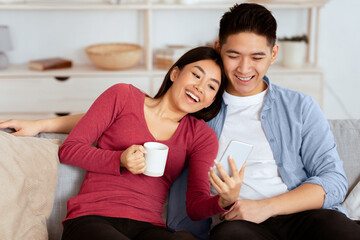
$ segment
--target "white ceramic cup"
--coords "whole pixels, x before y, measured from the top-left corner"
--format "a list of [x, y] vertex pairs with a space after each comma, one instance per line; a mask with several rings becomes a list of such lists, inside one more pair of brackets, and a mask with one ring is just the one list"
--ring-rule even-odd
[[155, 177], [159, 177], [163, 175], [164, 173], [167, 158], [169, 147], [164, 144], [163, 144], [156, 142], [146, 142], [144, 145], [145, 151], [146, 149], [145, 157], [146, 171], [145, 169], [144, 175]]

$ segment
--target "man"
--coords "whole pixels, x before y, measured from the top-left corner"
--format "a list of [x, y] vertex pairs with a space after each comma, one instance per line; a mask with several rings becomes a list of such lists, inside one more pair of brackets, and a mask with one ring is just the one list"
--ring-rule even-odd
[[[252, 144], [254, 148], [247, 161], [244, 178], [238, 199], [226, 213], [220, 216], [213, 217], [213, 227], [210, 233], [211, 239], [359, 239], [360, 227], [345, 216], [345, 210], [340, 204], [344, 199], [347, 192], [347, 180], [327, 120], [313, 99], [303, 94], [271, 84], [265, 75], [268, 69], [276, 60], [279, 48], [275, 43], [277, 23], [271, 13], [261, 5], [255, 4], [238, 4], [224, 14], [220, 22], [219, 39], [215, 44], [223, 59], [225, 71], [229, 81], [220, 113], [208, 123], [216, 132], [219, 138], [219, 153], [223, 152], [229, 140], [237, 140]], [[210, 221], [193, 222], [184, 214], [185, 196], [180, 190], [186, 188], [186, 171], [173, 185], [169, 195], [168, 226], [174, 230], [189, 230], [198, 238], [206, 239]]]

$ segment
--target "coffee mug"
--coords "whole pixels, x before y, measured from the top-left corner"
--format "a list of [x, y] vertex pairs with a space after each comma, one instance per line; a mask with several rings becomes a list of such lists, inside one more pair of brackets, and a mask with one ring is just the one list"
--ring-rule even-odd
[[164, 144], [156, 142], [146, 142], [144, 145], [145, 151], [146, 149], [145, 157], [146, 171], [145, 169], [144, 175], [150, 176], [153, 177], [159, 177], [163, 175], [164, 173], [167, 158], [169, 147]]

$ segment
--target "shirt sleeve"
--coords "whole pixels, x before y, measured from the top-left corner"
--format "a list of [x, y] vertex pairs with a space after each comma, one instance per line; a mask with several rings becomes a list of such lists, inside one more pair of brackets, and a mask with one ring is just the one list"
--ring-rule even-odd
[[328, 122], [318, 105], [312, 100], [308, 106], [303, 117], [302, 144], [301, 153], [304, 164], [309, 177], [307, 179], [304, 183], [312, 183], [322, 186], [326, 193], [323, 208], [330, 208], [335, 205], [340, 204], [345, 198], [348, 189], [347, 180], [343, 167], [343, 164], [336, 149], [336, 144]]
[[199, 221], [227, 211], [219, 205], [218, 200], [219, 196], [210, 196], [210, 185], [208, 172], [210, 171], [210, 167], [214, 166], [214, 161], [217, 155], [218, 147], [218, 140], [214, 131], [203, 122], [203, 126], [197, 126], [197, 133], [193, 145], [192, 151], [189, 158], [189, 165], [188, 186], [186, 194], [186, 205], [188, 216], [194, 221]]
[[71, 132], [60, 148], [59, 151], [59, 160], [63, 163], [79, 167], [88, 171], [116, 175], [120, 175], [120, 157], [123, 151], [101, 149], [93, 146], [93, 145], [105, 131], [114, 121], [117, 115], [120, 114], [129, 91], [129, 86], [124, 84], [117, 84], [108, 89], [97, 98], [88, 111]]

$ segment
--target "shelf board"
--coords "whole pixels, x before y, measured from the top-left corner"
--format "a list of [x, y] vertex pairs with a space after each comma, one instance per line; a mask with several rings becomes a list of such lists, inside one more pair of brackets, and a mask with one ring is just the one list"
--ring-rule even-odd
[[205, 9], [212, 10], [227, 9], [231, 7], [236, 3], [243, 3], [252, 2], [261, 4], [270, 9], [306, 9], [316, 7], [321, 7], [326, 4], [330, 0], [301, 1], [287, 0], [289, 1], [273, 0], [275, 1], [267, 0], [260, 0], [256, 1], [243, 1], [216, 3], [209, 3], [187, 4], [154, 4], [150, 5], [151, 9], [158, 10], [194, 10]]
[[[62, 77], [70, 76], [87, 77], [142, 77], [140, 76], [149, 77], [164, 77], [167, 71], [167, 70], [153, 68], [153, 70], [147, 70], [145, 66], [138, 66], [130, 69], [124, 70], [103, 70], [96, 67], [90, 64], [79, 65], [75, 65], [71, 68], [51, 70], [39, 71], [30, 70], [26, 64], [19, 65], [11, 65], [6, 69], [0, 71], [0, 78], [11, 77], [55, 77], [53, 76]], [[321, 69], [310, 64], [304, 66], [299, 68], [287, 68], [283, 67], [279, 64], [275, 64], [269, 68], [269, 73], [284, 74], [292, 74], [307, 73], [311, 74], [318, 73], [322, 73]]]
[[276, 63], [270, 67], [268, 71], [270, 72], [268, 73], [285, 74], [297, 74], [304, 73], [313, 74], [317, 74], [322, 73], [322, 70], [318, 67], [317, 67], [312, 64], [305, 64], [305, 65], [301, 67], [293, 68], [283, 67], [280, 63]]
[[145, 66], [138, 66], [130, 69], [122, 70], [103, 70], [98, 68], [93, 65], [89, 64], [79, 65], [75, 65], [71, 68], [50, 70], [41, 71], [37, 71], [28, 69], [28, 64], [23, 64], [21, 65], [10, 65], [6, 70], [0, 70], [0, 78], [7, 77], [55, 77], [53, 76], [62, 77], [70, 76], [87, 77], [113, 77], [136, 76], [148, 76], [152, 73], [150, 71], [146, 70]]
[[[287, 68], [278, 63], [274, 64], [275, 65], [270, 66], [269, 71], [268, 69], [269, 74], [282, 74], [286, 75], [297, 74], [305, 74], [303, 73], [312, 74], [321, 74], [322, 70], [318, 67], [316, 67], [312, 64], [305, 64], [304, 66], [296, 68]], [[167, 72], [167, 70], [157, 69], [155, 67], [153, 71], [152, 69], [152, 75], [158, 77], [164, 77]]]
[[0, 4], [0, 10], [57, 10], [61, 11], [64, 10], [87, 10], [85, 11], [94, 10], [144, 10], [149, 8], [149, 5], [139, 3], [139, 4], [134, 3], [130, 4], [122, 4], [100, 3], [63, 3], [55, 2], [53, 3], [49, 2], [43, 3], [12, 3]]
[[259, 3], [270, 9], [303, 9], [315, 7], [321, 7], [326, 4], [329, 0], [305, 0], [301, 1], [289, 0], [256, 0], [250, 1], [245, 0], [241, 1], [228, 1], [216, 3], [181, 4], [174, 4], [146, 3], [113, 4], [109, 3], [75, 3], [47, 2], [15, 3], [0, 3], [0, 10], [60, 10], [58, 11], [67, 10], [193, 10], [206, 9], [210, 10], [227, 9], [237, 3], [254, 2]]

